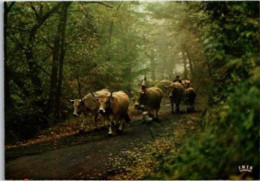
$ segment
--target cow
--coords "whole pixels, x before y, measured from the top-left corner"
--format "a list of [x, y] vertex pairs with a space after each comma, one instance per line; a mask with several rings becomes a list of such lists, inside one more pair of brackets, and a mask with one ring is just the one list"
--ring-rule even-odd
[[108, 135], [112, 135], [114, 133], [113, 132], [112, 128], [114, 124], [117, 128], [118, 126], [117, 131], [122, 133], [125, 122], [129, 123], [130, 119], [128, 113], [129, 103], [129, 99], [128, 95], [124, 92], [123, 91], [120, 91], [116, 92], [112, 92], [108, 95], [103, 95], [96, 97], [99, 103], [99, 113], [105, 117], [107, 119], [109, 127], [108, 130]]
[[194, 89], [192, 87], [188, 87], [190, 88], [185, 89], [185, 98], [184, 100], [187, 105], [187, 112], [194, 112], [195, 110], [194, 104], [195, 102], [196, 97], [196, 93]]
[[93, 117], [94, 123], [96, 123], [97, 122], [99, 106], [99, 103], [96, 98], [97, 96], [106, 95], [108, 96], [110, 94], [109, 90], [105, 89], [99, 91], [96, 91], [94, 94], [93, 92], [89, 93], [82, 98], [83, 99], [78, 99], [70, 100], [73, 104], [74, 111], [73, 112], [73, 116], [78, 117], [79, 117], [82, 112], [84, 114], [84, 118], [82, 124], [81, 122], [80, 131], [83, 131], [84, 125], [85, 120], [88, 115], [92, 115]]
[[144, 89], [139, 92], [139, 96], [135, 99], [134, 100], [135, 104], [135, 108], [140, 110], [141, 109], [148, 111], [148, 115], [152, 117], [154, 120], [158, 120], [158, 113], [160, 109], [160, 105], [163, 95], [163, 93], [161, 89], [155, 86], [156, 87], [152, 87], [145, 89]]
[[173, 83], [173, 82], [169, 80], [159, 80], [161, 81], [157, 82], [156, 86], [160, 88], [163, 92], [164, 97], [165, 96], [167, 96], [171, 93], [169, 93], [169, 89], [165, 88], [168, 87]]
[[177, 82], [174, 82], [168, 87], [171, 91], [170, 96], [169, 94], [172, 109], [172, 113], [174, 113], [174, 104], [176, 105], [176, 110], [175, 110], [176, 112], [180, 112], [180, 108], [179, 107], [183, 97], [184, 93], [184, 88], [181, 83], [180, 83], [176, 81]]
[[186, 89], [190, 87], [191, 83], [191, 81], [189, 80], [182, 80], [182, 83], [181, 84], [183, 85], [184, 89]]

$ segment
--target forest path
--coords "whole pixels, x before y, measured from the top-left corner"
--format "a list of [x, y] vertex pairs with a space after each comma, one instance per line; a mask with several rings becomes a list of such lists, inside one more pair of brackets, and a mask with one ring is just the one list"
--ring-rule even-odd
[[[149, 142], [153, 142], [154, 139], [167, 132], [173, 133], [177, 126], [183, 124], [182, 119], [188, 115], [187, 113], [171, 114], [170, 111], [170, 104], [168, 99], [164, 97], [159, 115], [160, 121], [148, 124], [144, 124], [142, 120], [137, 118], [133, 120], [130, 126], [126, 127], [122, 135], [113, 136], [111, 137], [107, 136], [107, 129], [105, 128], [96, 131], [64, 137], [56, 140], [20, 147], [5, 150], [6, 162], [5, 169], [6, 179], [28, 179], [41, 180], [84, 179], [109, 179], [109, 176], [112, 176], [120, 170], [114, 167], [113, 163], [117, 159], [111, 160], [125, 151], [140, 147]], [[182, 111], [184, 111], [185, 107], [181, 107]]]

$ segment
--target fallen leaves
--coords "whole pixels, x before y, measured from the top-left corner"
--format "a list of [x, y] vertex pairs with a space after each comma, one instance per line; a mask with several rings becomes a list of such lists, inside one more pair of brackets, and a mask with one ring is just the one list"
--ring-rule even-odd
[[118, 156], [113, 157], [112, 154], [109, 159], [110, 165], [112, 165], [114, 169], [117, 169], [116, 173], [108, 177], [109, 180], [141, 180], [153, 175], [156, 170], [160, 167], [160, 157], [166, 157], [170, 153], [175, 152], [177, 149], [176, 143], [180, 143], [183, 142], [188, 133], [193, 130], [199, 128], [197, 121], [199, 117], [195, 115], [184, 117], [178, 122], [177, 126], [167, 129], [161, 136], [154, 139], [150, 139], [149, 141], [143, 142], [139, 142], [138, 147], [132, 147], [131, 150], [122, 150]]
[[[79, 118], [70, 120], [65, 121], [67, 122], [57, 124], [57, 125], [51, 128], [44, 130], [35, 138], [25, 141], [20, 141], [15, 144], [7, 145], [4, 147], [7, 149], [16, 147], [21, 146], [27, 146], [38, 143], [43, 142], [51, 141], [52, 140], [62, 138], [67, 136], [74, 135], [79, 132], [80, 127], [82, 120], [82, 119], [80, 116]], [[100, 128], [104, 126], [104, 122], [102, 121], [95, 123], [89, 118], [87, 118], [85, 122], [84, 130], [85, 132], [92, 131], [95, 129]]]

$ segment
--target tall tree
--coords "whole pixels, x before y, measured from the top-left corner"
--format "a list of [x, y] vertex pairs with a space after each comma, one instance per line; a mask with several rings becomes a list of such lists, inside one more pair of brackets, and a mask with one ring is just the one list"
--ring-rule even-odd
[[[11, 103], [12, 104], [11, 100], [10, 85], [10, 74], [9, 69], [7, 65], [8, 56], [7, 51], [7, 39], [5, 38], [4, 41], [4, 62], [5, 78], [4, 82], [5, 98], [5, 109], [10, 107]], [[4, 2], [4, 36], [6, 37], [7, 33], [8, 21], [8, 14], [13, 6], [14, 6], [15, 2], [11, 2], [11, 3], [9, 6], [7, 2]]]
[[185, 51], [188, 59], [189, 65], [191, 75], [192, 77], [193, 71], [193, 65], [191, 56], [189, 52], [190, 51], [186, 49]]
[[57, 11], [60, 6], [60, 3], [59, 3], [54, 6], [49, 11], [42, 15], [41, 15], [35, 11], [37, 20], [36, 22], [30, 30], [29, 32], [29, 36], [28, 41], [26, 46], [25, 44], [25, 54], [28, 66], [29, 66], [29, 70], [31, 81], [34, 87], [34, 92], [36, 95], [40, 95], [42, 92], [42, 82], [38, 74], [39, 74], [40, 71], [38, 66], [34, 59], [33, 51], [34, 45], [35, 47], [34, 41], [35, 43], [35, 37], [37, 33], [37, 32], [48, 18], [56, 11]]
[[181, 52], [182, 56], [184, 69], [184, 73], [182, 74], [184, 74], [184, 78], [187, 79], [188, 75], [187, 63], [185, 53], [183, 51]]
[[66, 27], [67, 19], [68, 7], [70, 6], [71, 2], [63, 2], [60, 9], [59, 15], [60, 15], [55, 38], [54, 39], [53, 55], [52, 70], [50, 78], [50, 86], [49, 103], [49, 107], [50, 111], [55, 117], [55, 119], [59, 120], [60, 118], [60, 100], [61, 92], [63, 67], [66, 47], [65, 48], [66, 32]]

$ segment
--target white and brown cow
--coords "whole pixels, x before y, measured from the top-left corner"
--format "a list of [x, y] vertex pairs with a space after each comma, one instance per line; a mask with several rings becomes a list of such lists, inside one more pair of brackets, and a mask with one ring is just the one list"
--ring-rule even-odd
[[98, 96], [97, 99], [98, 100], [100, 105], [99, 108], [99, 113], [101, 114], [107, 119], [109, 127], [108, 133], [110, 136], [113, 132], [112, 127], [115, 126], [117, 127], [117, 131], [122, 132], [125, 124], [125, 122], [130, 122], [130, 119], [128, 114], [129, 102], [129, 98], [127, 94], [122, 91], [117, 91], [119, 92], [111, 92], [109, 96], [105, 95]]
[[97, 91], [94, 93], [89, 93], [82, 98], [83, 99], [78, 99], [70, 100], [73, 104], [73, 110], [74, 108], [73, 114], [75, 117], [79, 117], [82, 112], [84, 114], [84, 118], [81, 124], [80, 130], [81, 132], [84, 128], [84, 124], [87, 116], [92, 116], [95, 123], [97, 122], [99, 106], [99, 101], [98, 103], [97, 97], [102, 95], [107, 96], [109, 96], [110, 92], [108, 91], [110, 90], [105, 89], [98, 91]]

